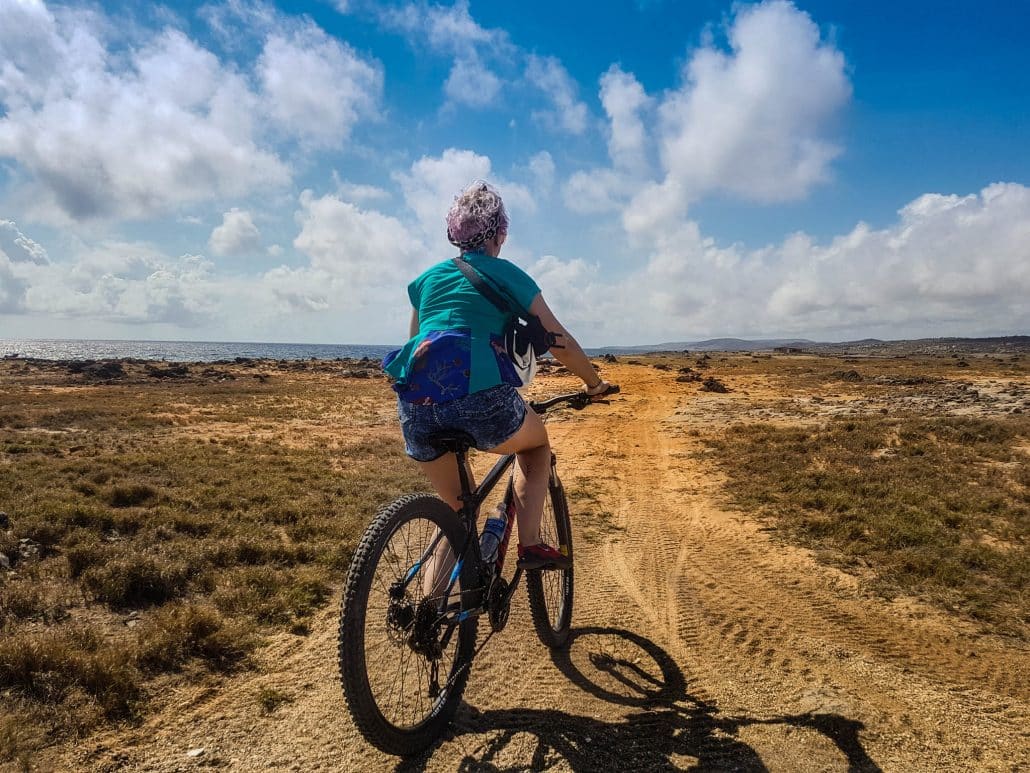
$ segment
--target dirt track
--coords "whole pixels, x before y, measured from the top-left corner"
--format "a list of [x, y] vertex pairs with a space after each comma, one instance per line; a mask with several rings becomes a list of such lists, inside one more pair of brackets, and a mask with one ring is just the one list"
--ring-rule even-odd
[[[990, 638], [912, 601], [889, 603], [862, 594], [853, 578], [816, 563], [807, 552], [782, 545], [755, 521], [726, 509], [710, 467], [693, 455], [701, 446], [688, 432], [703, 418], [698, 401], [728, 399], [698, 394], [695, 385], [673, 385], [668, 375], [650, 368], [618, 365], [605, 372], [625, 390], [611, 405], [560, 418], [550, 425], [561, 474], [572, 493], [595, 489], [597, 504], [573, 495], [572, 510], [577, 533], [574, 638], [567, 653], [551, 654], [534, 638], [523, 593], [518, 596], [508, 629], [493, 639], [477, 661], [453, 734], [419, 760], [403, 762], [380, 754], [356, 735], [344, 707], [335, 665], [336, 608], [324, 610], [307, 638], [285, 635], [262, 653], [263, 673], [243, 673], [218, 690], [183, 690], [145, 724], [68, 752], [56, 769], [174, 771], [208, 766], [236, 770], [678, 770], [1013, 770], [1030, 768], [1030, 659], [1024, 649]], [[267, 717], [260, 712], [255, 695], [271, 686], [294, 697]], [[688, 402], [694, 410], [676, 414]]]

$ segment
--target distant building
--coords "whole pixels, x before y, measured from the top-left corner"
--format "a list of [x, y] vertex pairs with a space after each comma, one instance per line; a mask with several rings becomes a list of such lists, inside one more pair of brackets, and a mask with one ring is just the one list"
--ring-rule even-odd
[[802, 348], [784, 346], [774, 348], [774, 352], [782, 354], [799, 354], [804, 352]]

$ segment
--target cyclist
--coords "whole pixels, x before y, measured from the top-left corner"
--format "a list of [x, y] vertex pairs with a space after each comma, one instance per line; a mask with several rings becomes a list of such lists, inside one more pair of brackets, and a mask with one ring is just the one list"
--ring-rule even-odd
[[[518, 566], [527, 569], [568, 568], [570, 559], [540, 540], [539, 531], [549, 472], [551, 453], [545, 425], [516, 390], [520, 382], [500, 340], [505, 321], [504, 315], [471, 285], [451, 259], [430, 267], [407, 287], [412, 307], [408, 344], [384, 359], [384, 370], [395, 379], [399, 416], [408, 456], [418, 461], [441, 499], [458, 511], [460, 486], [454, 454], [440, 452], [428, 440], [435, 433], [450, 430], [466, 431], [475, 441], [476, 448], [498, 454], [516, 453], [522, 475], [517, 477], [514, 493], [518, 527]], [[498, 256], [508, 233], [509, 219], [499, 192], [482, 180], [475, 181], [456, 197], [446, 217], [448, 239], [474, 268], [542, 322], [545, 328], [559, 337], [552, 354], [583, 382], [587, 395], [601, 396], [613, 386], [600, 378], [579, 345], [552, 313], [534, 280], [514, 264]]]

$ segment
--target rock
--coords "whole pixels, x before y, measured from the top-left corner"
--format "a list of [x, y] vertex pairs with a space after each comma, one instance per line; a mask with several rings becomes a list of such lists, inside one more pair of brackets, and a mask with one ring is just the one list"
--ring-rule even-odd
[[204, 755], [206, 750], [203, 748], [196, 748], [189, 750], [185, 755], [189, 758], [198, 758]]
[[[77, 371], [82, 375], [88, 379], [95, 380], [108, 380], [125, 376], [125, 372], [121, 361], [104, 361], [85, 365]], [[69, 368], [70, 372], [74, 372]]]
[[713, 377], [708, 377], [703, 382], [700, 388], [701, 391], [720, 393], [728, 393], [730, 390], [719, 380]]
[[190, 374], [189, 367], [184, 364], [178, 363], [176, 364], [171, 364], [164, 368], [152, 365], [147, 365], [146, 370], [149, 377], [162, 379], [169, 378], [184, 378]]
[[29, 560], [39, 558], [41, 553], [41, 545], [33, 540], [26, 538], [19, 539], [18, 551], [20, 559], [25, 560]]
[[8, 514], [5, 512], [0, 511], [0, 529], [6, 529], [10, 528], [10, 522]]
[[831, 375], [835, 380], [849, 382], [859, 382], [863, 380], [863, 377], [855, 370], [840, 370], [838, 371], [834, 371]]
[[639, 365], [643, 364], [640, 360], [632, 359], [628, 360], [627, 359], [627, 364], [635, 365]]
[[957, 367], [969, 367], [969, 363], [964, 360], [959, 360], [959, 361], [955, 363]]
[[611, 363], [616, 363], [618, 362], [617, 358], [613, 355], [609, 353], [604, 355], [603, 358], [604, 362]]
[[667, 364], [663, 363], [657, 363], [652, 366], [658, 370], [662, 370], [666, 371], [671, 370], [671, 366]]
[[690, 373], [677, 376], [675, 380], [680, 383], [686, 383], [700, 381], [701, 379], [700, 375], [695, 373]]
[[9, 558], [4, 554], [0, 552], [0, 570], [7, 571], [11, 570], [11, 563]]

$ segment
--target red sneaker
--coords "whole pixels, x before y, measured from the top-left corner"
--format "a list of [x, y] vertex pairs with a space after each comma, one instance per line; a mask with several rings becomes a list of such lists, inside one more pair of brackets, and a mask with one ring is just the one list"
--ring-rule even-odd
[[535, 545], [525, 546], [518, 544], [518, 556], [517, 567], [525, 570], [536, 569], [569, 569], [572, 565], [572, 559], [544, 543], [540, 543]]

